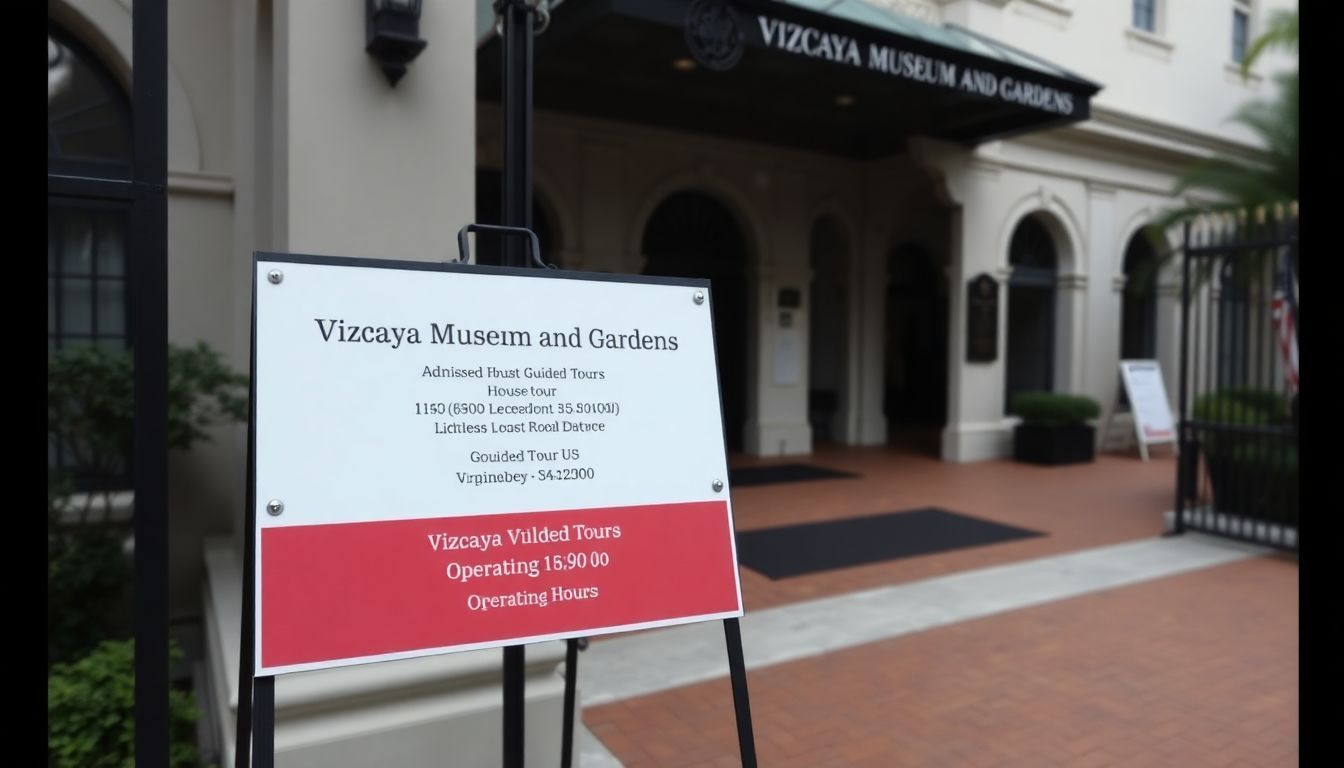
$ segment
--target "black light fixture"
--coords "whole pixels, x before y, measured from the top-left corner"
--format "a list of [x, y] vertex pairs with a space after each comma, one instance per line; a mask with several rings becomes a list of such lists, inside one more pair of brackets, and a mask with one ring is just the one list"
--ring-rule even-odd
[[365, 0], [366, 14], [366, 51], [377, 60], [392, 86], [405, 74], [408, 64], [415, 59], [428, 43], [418, 36], [422, 0]]

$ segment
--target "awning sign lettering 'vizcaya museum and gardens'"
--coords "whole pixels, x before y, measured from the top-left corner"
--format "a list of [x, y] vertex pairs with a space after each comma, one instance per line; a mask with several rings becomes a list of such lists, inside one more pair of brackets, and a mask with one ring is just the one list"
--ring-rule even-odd
[[756, 19], [761, 44], [787, 52], [863, 68], [930, 85], [961, 90], [1062, 115], [1071, 115], [1075, 108], [1073, 95], [1056, 88], [1005, 75], [1001, 77], [993, 73], [926, 55], [871, 42], [865, 43], [845, 34], [825, 31], [807, 25], [759, 15]]

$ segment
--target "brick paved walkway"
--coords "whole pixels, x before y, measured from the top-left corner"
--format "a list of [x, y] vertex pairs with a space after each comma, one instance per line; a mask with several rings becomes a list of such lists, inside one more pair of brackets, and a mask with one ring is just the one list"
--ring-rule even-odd
[[[1168, 455], [1145, 463], [1136, 457], [1102, 454], [1094, 463], [1045, 468], [1006, 460], [952, 465], [923, 455], [880, 449], [826, 449], [800, 461], [859, 473], [861, 477], [742, 487], [733, 491], [735, 523], [740, 532], [802, 522], [870, 515], [931, 506], [1047, 533], [1046, 536], [775, 581], [746, 568], [741, 571], [745, 608], [750, 610], [976, 568], [1160, 535], [1164, 529], [1162, 512], [1172, 508], [1176, 461]], [[760, 463], [743, 457], [734, 463]]]
[[[1275, 557], [1256, 559], [1007, 613], [751, 672], [749, 682], [761, 766], [1079, 766], [1297, 766], [1297, 565]], [[737, 766], [731, 692], [726, 678], [584, 710], [584, 722], [626, 766]]]
[[[981, 618], [750, 672], [749, 678], [761, 766], [1292, 766], [1297, 764], [1297, 565], [1292, 558], [1261, 557]], [[738, 529], [934, 506], [1048, 532], [1046, 537], [773, 581], [743, 568], [743, 592], [748, 610], [1159, 535], [1170, 500], [1175, 461], [1102, 456], [1092, 465], [1044, 469], [1005, 461], [954, 465], [882, 449], [821, 452], [806, 462], [863, 472], [863, 478], [741, 488], [733, 493]], [[583, 710], [583, 721], [626, 766], [737, 766], [731, 692], [723, 678]]]

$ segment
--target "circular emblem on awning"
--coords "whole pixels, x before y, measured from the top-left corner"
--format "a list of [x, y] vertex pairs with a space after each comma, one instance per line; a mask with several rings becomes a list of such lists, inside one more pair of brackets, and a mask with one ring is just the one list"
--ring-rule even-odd
[[693, 57], [700, 65], [712, 70], [721, 71], [730, 69], [737, 64], [743, 54], [744, 38], [733, 13], [722, 0], [692, 0], [687, 10], [685, 22], [685, 34], [688, 47]]

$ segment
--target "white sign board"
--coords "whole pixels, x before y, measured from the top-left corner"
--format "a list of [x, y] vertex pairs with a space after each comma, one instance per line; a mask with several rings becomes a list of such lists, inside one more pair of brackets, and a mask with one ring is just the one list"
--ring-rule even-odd
[[258, 253], [255, 272], [255, 416], [256, 676], [621, 631], [742, 615], [707, 281]]
[[775, 328], [774, 384], [779, 386], [790, 386], [801, 383], [802, 352], [798, 329], [791, 326]]
[[1121, 376], [1131, 408], [1136, 436], [1143, 459], [1148, 460], [1147, 445], [1163, 443], [1176, 443], [1176, 436], [1170, 404], [1167, 397], [1159, 363], [1155, 360], [1128, 360], [1120, 362]]

